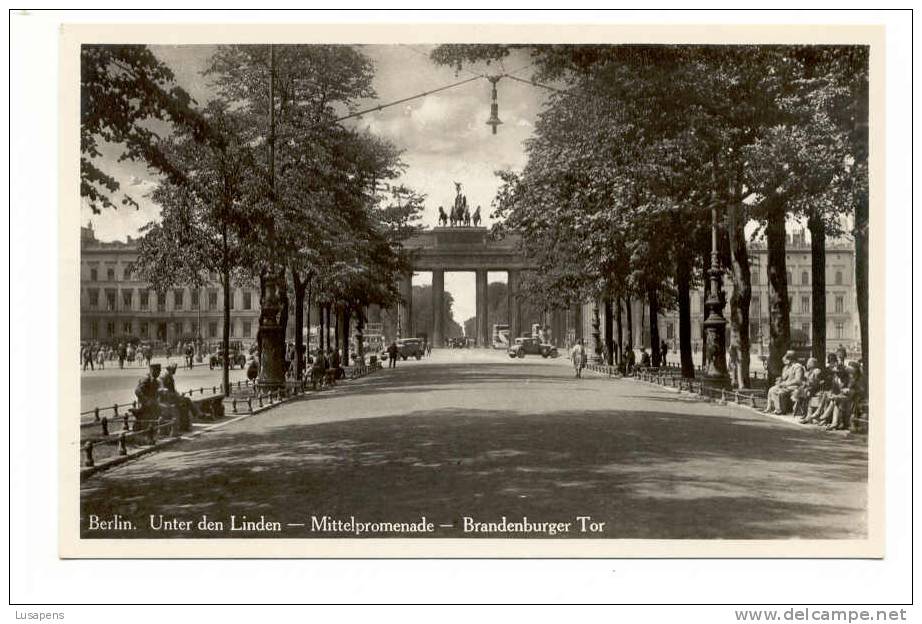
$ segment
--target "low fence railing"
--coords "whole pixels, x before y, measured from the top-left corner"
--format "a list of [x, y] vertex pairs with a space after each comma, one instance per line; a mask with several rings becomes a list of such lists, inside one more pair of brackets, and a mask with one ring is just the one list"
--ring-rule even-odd
[[[81, 425], [81, 463], [85, 468], [94, 467], [100, 458], [97, 449], [106, 449], [108, 453], [107, 459], [112, 455], [121, 456], [127, 455], [129, 446], [155, 446], [158, 439], [163, 439], [161, 432], [169, 430], [169, 439], [181, 437], [178, 417], [153, 423], [138, 430], [137, 401], [131, 403], [117, 404], [105, 409], [112, 410], [112, 418], [105, 414], [98, 416], [99, 420]], [[309, 380], [289, 381], [284, 389], [263, 390], [252, 380], [243, 380], [230, 384], [231, 388], [253, 390], [251, 395], [224, 397], [223, 386], [213, 386], [211, 395], [205, 397], [206, 387], [185, 391], [180, 395], [192, 398], [194, 403], [201, 404], [220, 399], [222, 416], [224, 407], [229, 402], [231, 415], [251, 414], [258, 409], [277, 404], [302, 395], [311, 393]], [[358, 379], [382, 368], [379, 361], [368, 365], [353, 366], [346, 370], [346, 379]], [[81, 414], [100, 414], [101, 409], [97, 408]], [[211, 410], [199, 410], [200, 414], [211, 415], [215, 412]], [[90, 427], [99, 427], [99, 432], [89, 433]], [[204, 398], [193, 398], [196, 392]]]
[[[669, 365], [660, 367], [637, 367], [633, 372], [633, 377], [641, 381], [675, 389], [681, 392], [716, 401], [719, 404], [734, 404], [760, 410], [767, 409], [768, 401], [765, 389], [738, 389], [717, 387], [701, 380], [683, 377], [681, 367], [676, 365]], [[854, 406], [854, 413], [849, 417], [850, 431], [857, 433], [866, 433], [869, 422], [868, 402], [860, 402]], [[623, 377], [618, 367], [601, 364], [587, 364], [586, 369], [611, 377]], [[695, 371], [701, 373], [700, 367]]]

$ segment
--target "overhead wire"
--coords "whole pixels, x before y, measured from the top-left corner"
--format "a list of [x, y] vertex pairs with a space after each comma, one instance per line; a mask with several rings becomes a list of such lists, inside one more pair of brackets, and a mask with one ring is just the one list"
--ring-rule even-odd
[[375, 106], [343, 116], [334, 120], [335, 123], [385, 109], [396, 105], [424, 97], [478, 80], [484, 79], [480, 75], [431, 90], [422, 92], [418, 94], [397, 100], [388, 103]]

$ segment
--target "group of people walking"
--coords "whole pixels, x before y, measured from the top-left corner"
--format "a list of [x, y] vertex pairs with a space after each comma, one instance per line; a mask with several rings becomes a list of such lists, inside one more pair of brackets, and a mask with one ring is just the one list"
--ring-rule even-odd
[[[154, 357], [154, 349], [152, 345], [143, 343], [121, 342], [117, 344], [103, 344], [96, 342], [87, 342], [80, 345], [80, 360], [83, 370], [105, 369], [107, 362], [118, 363], [118, 368], [150, 366]], [[180, 343], [175, 346], [167, 344], [163, 352], [168, 362], [176, 353], [183, 358], [185, 368], [193, 369], [196, 350], [194, 342]]]

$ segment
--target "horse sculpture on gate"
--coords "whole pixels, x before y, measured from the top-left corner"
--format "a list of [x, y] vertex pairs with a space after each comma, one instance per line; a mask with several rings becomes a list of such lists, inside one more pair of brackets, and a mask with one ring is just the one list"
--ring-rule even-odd
[[478, 205], [473, 215], [473, 226], [475, 227], [479, 227], [481, 222], [480, 206]]
[[448, 225], [448, 217], [444, 211], [443, 207], [439, 205], [439, 214], [438, 221], [440, 226], [444, 227]]

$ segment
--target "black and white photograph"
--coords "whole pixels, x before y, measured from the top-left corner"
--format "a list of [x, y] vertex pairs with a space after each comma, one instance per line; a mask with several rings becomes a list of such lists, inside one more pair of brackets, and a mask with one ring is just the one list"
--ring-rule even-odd
[[79, 263], [78, 347], [71, 362], [79, 375], [79, 407], [68, 459], [79, 472], [79, 540], [321, 539], [516, 540], [518, 554], [540, 554], [542, 540], [626, 540], [774, 540], [809, 540], [872, 557], [868, 445], [874, 419], [886, 416], [869, 407], [869, 308], [872, 207], [869, 198], [869, 44], [500, 43], [123, 44], [82, 42], [80, 46]]
[[10, 10], [9, 431], [9, 597], [14, 619], [126, 622], [350, 619], [369, 604], [384, 624], [430, 619], [451, 624], [508, 617], [492, 607], [511, 604], [523, 622], [557, 616], [544, 606], [596, 605], [600, 621], [913, 621], [913, 365], [911, 12], [822, 10], [105, 10]]

